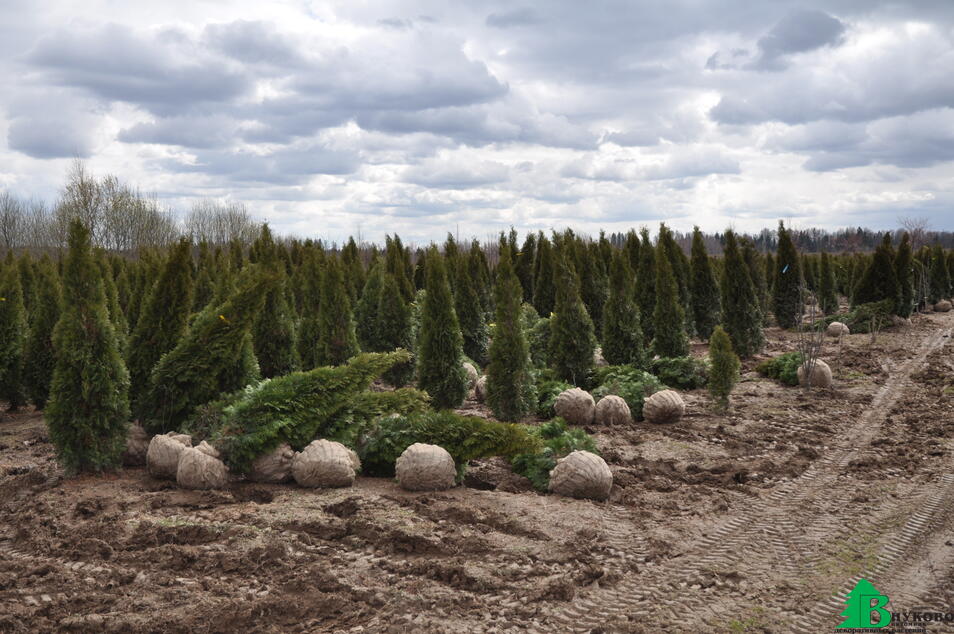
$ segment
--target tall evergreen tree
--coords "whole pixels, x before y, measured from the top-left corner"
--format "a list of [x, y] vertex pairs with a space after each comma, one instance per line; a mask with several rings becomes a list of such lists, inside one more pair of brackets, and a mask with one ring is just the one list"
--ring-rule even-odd
[[720, 290], [712, 270], [710, 259], [706, 250], [701, 231], [694, 226], [691, 254], [691, 291], [693, 314], [696, 332], [703, 340], [708, 340], [714, 328], [721, 321], [721, 305]]
[[821, 253], [820, 268], [820, 276], [818, 293], [821, 310], [828, 315], [834, 314], [838, 309], [838, 299], [836, 291], [836, 281], [830, 257], [826, 250]]
[[950, 299], [951, 295], [951, 277], [947, 267], [947, 261], [943, 249], [940, 244], [936, 242], [931, 250], [930, 269], [931, 286], [930, 287], [930, 299], [934, 304], [944, 299]]
[[399, 236], [386, 235], [386, 241], [385, 258], [386, 270], [395, 276], [406, 302], [413, 301], [415, 293], [414, 286], [412, 282], [413, 274], [410, 265], [409, 253], [404, 248]]
[[264, 223], [260, 235], [252, 245], [250, 252], [250, 261], [264, 265], [274, 271], [278, 277], [278, 284], [267, 293], [263, 308], [254, 325], [252, 334], [256, 356], [262, 377], [267, 378], [288, 374], [301, 368], [301, 360], [298, 352], [296, 323], [289, 303], [286, 289], [288, 282], [287, 270], [285, 260], [287, 253], [284, 248], [275, 243], [268, 225]]
[[367, 278], [357, 245], [353, 237], [349, 237], [349, 241], [342, 250], [341, 255], [341, 262], [345, 281], [348, 291], [352, 306], [356, 305], [360, 297]]
[[385, 277], [384, 263], [378, 258], [371, 266], [368, 278], [355, 309], [354, 316], [357, 339], [362, 351], [384, 352], [376, 338], [380, 327], [378, 311], [381, 292]]
[[125, 356], [128, 344], [129, 328], [128, 322], [121, 308], [116, 285], [113, 279], [112, 269], [106, 252], [99, 250], [97, 254], [97, 260], [101, 273], [101, 278], [106, 298], [106, 305], [110, 320], [113, 324], [117, 341], [121, 354]]
[[685, 321], [684, 328], [688, 335], [694, 334], [693, 312], [691, 298], [691, 277], [690, 264], [683, 251], [676, 241], [671, 229], [661, 222], [659, 236], [657, 240], [657, 250], [661, 244], [671, 265], [672, 271], [677, 287], [679, 302], [683, 309], [683, 314]]
[[550, 344], [549, 359], [559, 378], [575, 385], [585, 386], [589, 383], [594, 361], [594, 353], [596, 342], [593, 324], [580, 296], [579, 288], [580, 283], [571, 263], [570, 245], [565, 245], [558, 254], [559, 266], [557, 271], [555, 303], [553, 315], [550, 319]]
[[648, 228], [643, 227], [641, 231], [641, 244], [639, 252], [639, 267], [636, 271], [635, 290], [635, 298], [642, 319], [641, 323], [644, 340], [649, 346], [655, 334], [654, 320], [656, 297], [656, 277], [655, 250], [650, 241]]
[[213, 255], [206, 242], [202, 241], [199, 245], [199, 254], [193, 296], [192, 312], [197, 312], [203, 309], [211, 299], [214, 292], [215, 268], [215, 261]]
[[343, 277], [341, 262], [333, 256], [327, 259], [322, 274], [321, 299], [318, 312], [318, 337], [316, 357], [316, 365], [341, 365], [357, 354], [359, 350], [349, 296]]
[[852, 306], [889, 299], [896, 307], [900, 300], [900, 294], [894, 264], [894, 257], [890, 233], [886, 232], [883, 241], [876, 249], [868, 265], [864, 271], [854, 289], [852, 299]]
[[[411, 309], [402, 297], [396, 277], [389, 273], [384, 273], [381, 286], [377, 311], [378, 319], [378, 327], [375, 340], [381, 351], [385, 352], [400, 348], [413, 350], [413, 341]], [[414, 360], [395, 365], [383, 375], [383, 379], [395, 387], [405, 386], [412, 378], [414, 371]]]
[[501, 251], [501, 258], [496, 271], [495, 296], [495, 323], [493, 339], [490, 349], [490, 362], [487, 381], [488, 403], [497, 418], [506, 421], [518, 421], [526, 416], [531, 410], [534, 392], [528, 345], [521, 321], [521, 301], [523, 297], [523, 289], [513, 269], [509, 248]]
[[45, 416], [50, 438], [56, 449], [59, 461], [68, 473], [80, 471], [100, 471], [118, 466], [125, 446], [129, 413], [128, 398], [129, 378], [106, 307], [106, 298], [100, 271], [90, 245], [90, 232], [78, 219], [69, 225], [68, 241], [69, 247], [64, 268], [64, 303], [62, 315], [54, 330], [53, 339], [56, 361]]
[[654, 335], [653, 348], [655, 353], [662, 357], [678, 357], [687, 356], [689, 352], [688, 338], [685, 328], [685, 313], [679, 296], [678, 285], [665, 243], [658, 243], [656, 249], [656, 299], [654, 311]]
[[897, 310], [898, 315], [906, 318], [910, 316], [915, 305], [915, 293], [913, 275], [913, 255], [908, 231], [903, 233], [895, 259], [894, 265], [899, 287], [899, 302]]
[[739, 377], [740, 362], [732, 347], [731, 339], [721, 326], [716, 325], [709, 342], [709, 352], [710, 368], [708, 384], [709, 391], [718, 410], [723, 411], [727, 409], [729, 404], [729, 396]]
[[10, 410], [15, 412], [25, 401], [25, 396], [23, 380], [24, 346], [28, 332], [28, 324], [23, 301], [22, 283], [18, 265], [8, 256], [7, 262], [0, 273], [0, 398], [6, 401]]
[[[778, 232], [778, 245], [773, 296], [773, 310], [776, 321], [780, 327], [787, 329], [792, 328], [800, 322], [803, 308], [801, 292], [802, 273], [798, 254], [789, 232], [780, 221]], [[740, 350], [739, 355], [746, 356]]]
[[581, 243], [580, 256], [581, 267], [580, 279], [581, 297], [594, 324], [595, 332], [598, 338], [602, 336], [603, 312], [609, 290], [608, 275], [603, 263], [602, 253], [598, 243]]
[[468, 265], [471, 278], [474, 282], [475, 290], [480, 300], [480, 304], [485, 315], [489, 317], [493, 311], [493, 284], [488, 262], [485, 254], [476, 240], [472, 241], [467, 263]]
[[426, 289], [417, 344], [418, 381], [419, 388], [428, 392], [435, 408], [455, 408], [463, 402], [467, 390], [466, 379], [461, 361], [463, 341], [443, 258], [434, 246], [427, 252]]
[[739, 240], [740, 251], [748, 269], [750, 276], [762, 314], [763, 321], [763, 325], [767, 324], [767, 317], [770, 309], [769, 302], [770, 297], [767, 282], [764, 273], [764, 265], [761, 263], [759, 254], [752, 240], [746, 237]]
[[536, 235], [532, 232], [527, 235], [520, 251], [515, 255], [514, 270], [521, 284], [523, 301], [528, 303], [532, 303], [533, 293], [533, 282], [534, 264], [536, 252]]
[[38, 265], [36, 289], [37, 293], [34, 303], [33, 319], [30, 325], [24, 353], [24, 382], [28, 399], [33, 402], [37, 409], [43, 409], [49, 397], [50, 387], [56, 362], [53, 345], [53, 331], [60, 317], [62, 306], [60, 281], [53, 264], [45, 255]]
[[723, 326], [731, 340], [734, 351], [741, 357], [749, 357], [759, 352], [764, 346], [764, 336], [762, 328], [762, 315], [747, 266], [740, 251], [734, 231], [728, 230], [725, 235], [724, 258], [724, 269], [722, 279], [722, 294]]
[[630, 229], [627, 233], [625, 239], [624, 250], [627, 257], [630, 268], [634, 275], [635, 275], [639, 268], [640, 258], [640, 240], [639, 236], [634, 230]]
[[538, 313], [545, 318], [554, 311], [556, 289], [554, 281], [554, 262], [551, 242], [541, 233], [538, 238], [536, 259], [534, 268], [533, 295], [533, 304]]
[[19, 271], [24, 308], [28, 321], [33, 312], [33, 299], [36, 295], [35, 280], [35, 272], [32, 258], [29, 252], [24, 252], [17, 260], [17, 267]]
[[324, 253], [319, 247], [306, 249], [302, 256], [301, 273], [302, 288], [301, 293], [301, 320], [298, 335], [298, 349], [302, 367], [305, 371], [313, 369], [319, 365], [317, 360], [318, 342], [320, 335], [319, 317], [323, 264], [325, 260]]
[[475, 281], [471, 275], [467, 260], [459, 263], [456, 273], [457, 278], [455, 298], [455, 308], [462, 334], [464, 353], [481, 367], [487, 363], [489, 336], [488, 328], [478, 294], [475, 289]]
[[610, 365], [622, 365], [631, 364], [641, 368], [646, 362], [645, 345], [640, 324], [640, 315], [634, 299], [635, 291], [633, 275], [629, 262], [629, 254], [621, 251], [616, 253], [612, 258], [609, 286], [609, 295], [603, 314], [604, 322], [601, 341], [603, 356]]
[[140, 310], [140, 318], [131, 335], [128, 354], [128, 369], [130, 377], [130, 403], [133, 415], [138, 418], [143, 416], [139, 406], [144, 393], [148, 388], [151, 373], [161, 357], [175, 347], [186, 331], [191, 308], [193, 304], [193, 284], [191, 268], [191, 243], [186, 239], [181, 239], [169, 254], [155, 283], [149, 291]]

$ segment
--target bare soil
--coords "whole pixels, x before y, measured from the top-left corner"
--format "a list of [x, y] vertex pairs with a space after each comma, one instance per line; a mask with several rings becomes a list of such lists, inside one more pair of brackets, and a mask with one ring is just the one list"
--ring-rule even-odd
[[[616, 479], [611, 499], [603, 504], [537, 494], [499, 459], [474, 463], [463, 486], [443, 493], [409, 494], [387, 479], [359, 478], [352, 489], [320, 490], [241, 483], [229, 491], [191, 492], [151, 478], [143, 469], [63, 479], [39, 413], [0, 414], [0, 632], [829, 632], [838, 624], [843, 594], [863, 575], [891, 599], [892, 610], [954, 610], [954, 313], [916, 316], [912, 327], [871, 335], [850, 335], [839, 345], [828, 339], [823, 356], [834, 371], [835, 389], [804, 391], [758, 377], [752, 370], [759, 360], [794, 348], [793, 335], [769, 328], [767, 355], [747, 362], [728, 415], [713, 414], [705, 391], [687, 392], [687, 415], [680, 423], [663, 427], [639, 423], [627, 428], [591, 427]], [[481, 405], [469, 400], [465, 412], [489, 415]]]

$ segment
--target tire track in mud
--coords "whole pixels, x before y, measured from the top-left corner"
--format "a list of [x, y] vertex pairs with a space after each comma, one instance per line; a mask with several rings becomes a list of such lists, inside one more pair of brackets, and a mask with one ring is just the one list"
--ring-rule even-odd
[[[914, 371], [923, 365], [928, 355], [941, 346], [950, 334], [950, 329], [939, 329], [924, 337], [915, 355], [901, 363], [878, 390], [859, 418], [841, 433], [841, 441], [828, 449], [798, 477], [779, 486], [770, 494], [733, 517], [685, 552], [680, 558], [683, 563], [654, 567], [643, 575], [629, 575], [613, 588], [597, 591], [548, 616], [545, 624], [570, 632], [588, 632], [619, 619], [652, 617], [656, 621], [677, 620], [686, 614], [722, 616], [709, 608], [700, 590], [713, 585], [705, 576], [704, 572], [737, 565], [741, 553], [748, 559], [758, 554], [767, 555], [772, 572], [790, 576], [802, 569], [812, 556], [811, 544], [831, 534], [832, 518], [812, 502], [830, 488], [853, 460], [866, 451]], [[927, 518], [934, 512], [946, 494], [946, 487], [943, 493], [936, 494], [923, 510], [914, 515], [902, 535], [915, 535], [918, 527], [926, 527]], [[549, 628], [534, 631], [553, 631]]]

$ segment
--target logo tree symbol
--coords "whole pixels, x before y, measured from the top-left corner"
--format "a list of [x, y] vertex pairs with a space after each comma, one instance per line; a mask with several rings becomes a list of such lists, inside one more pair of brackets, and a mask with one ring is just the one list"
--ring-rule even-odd
[[[862, 628], [884, 628], [891, 622], [891, 613], [883, 607], [890, 601], [887, 596], [880, 594], [872, 584], [864, 579], [860, 579], [847, 597], [845, 610], [839, 615], [847, 618], [835, 629]], [[873, 623], [872, 618], [873, 613], [877, 613], [877, 621]]]

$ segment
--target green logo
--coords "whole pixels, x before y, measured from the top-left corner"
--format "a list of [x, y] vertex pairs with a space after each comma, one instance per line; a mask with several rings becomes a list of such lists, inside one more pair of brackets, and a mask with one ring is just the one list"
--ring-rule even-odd
[[[888, 597], [879, 593], [875, 587], [868, 580], [860, 579], [848, 595], [846, 599], [846, 607], [840, 616], [848, 617], [835, 629], [864, 628], [882, 628], [887, 626], [891, 621], [892, 614], [884, 608], [889, 601]], [[877, 614], [877, 621], [872, 620], [873, 614]]]

